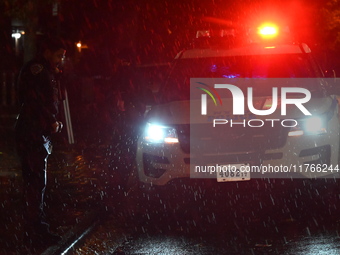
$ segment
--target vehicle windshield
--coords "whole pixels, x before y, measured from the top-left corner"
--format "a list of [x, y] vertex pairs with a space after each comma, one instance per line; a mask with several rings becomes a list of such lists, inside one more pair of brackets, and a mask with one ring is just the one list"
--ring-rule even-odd
[[[170, 74], [167, 82], [162, 92], [162, 101], [167, 102], [183, 100], [189, 100], [190, 92], [190, 78], [311, 78], [320, 77], [307, 55], [297, 54], [279, 54], [275, 55], [231, 56], [225, 57], [180, 59], [176, 60]], [[307, 88], [314, 94], [319, 94], [321, 88], [314, 83]], [[272, 92], [271, 88], [261, 89], [259, 96], [270, 96]]]

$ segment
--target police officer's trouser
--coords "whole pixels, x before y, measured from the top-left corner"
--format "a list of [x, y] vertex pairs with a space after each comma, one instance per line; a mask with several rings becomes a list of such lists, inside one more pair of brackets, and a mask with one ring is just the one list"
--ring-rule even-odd
[[44, 195], [46, 187], [47, 181], [47, 173], [46, 171], [48, 154], [46, 150], [43, 148], [37, 151], [27, 151], [20, 153], [21, 158], [23, 181], [24, 209], [23, 209], [25, 224], [24, 222], [26, 228], [34, 227], [38, 225], [43, 221], [44, 213]]

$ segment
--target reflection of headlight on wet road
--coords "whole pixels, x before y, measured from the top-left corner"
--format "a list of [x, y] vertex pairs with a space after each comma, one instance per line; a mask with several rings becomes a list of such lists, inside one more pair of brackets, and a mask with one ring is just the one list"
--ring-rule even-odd
[[150, 123], [147, 123], [144, 137], [145, 141], [152, 143], [168, 143], [166, 144], [178, 143], [178, 139], [177, 134], [175, 128]]

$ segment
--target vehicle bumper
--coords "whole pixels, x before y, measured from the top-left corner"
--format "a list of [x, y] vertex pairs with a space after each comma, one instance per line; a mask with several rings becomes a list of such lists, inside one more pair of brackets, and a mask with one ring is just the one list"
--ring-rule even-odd
[[[145, 143], [142, 138], [138, 141], [137, 158], [138, 175], [141, 182], [154, 185], [164, 185], [173, 180], [179, 178], [188, 178], [193, 177], [193, 171], [190, 175], [190, 164], [192, 165], [191, 172], [194, 166], [202, 164], [211, 165], [217, 164], [221, 165], [236, 164], [248, 164], [252, 166], [261, 166], [259, 172], [250, 173], [252, 178], [338, 178], [340, 173], [338, 162], [339, 154], [339, 132], [336, 125], [325, 134], [312, 136], [288, 137], [285, 143], [281, 148], [259, 151], [237, 151], [218, 155], [208, 154], [201, 155], [197, 157], [188, 153], [184, 153], [179, 144], [161, 144], [157, 145]], [[207, 178], [216, 179], [216, 173], [205, 173], [201, 175], [195, 175], [195, 178]], [[269, 172], [270, 166], [275, 167], [275, 171]], [[266, 165], [267, 171], [262, 171]]]

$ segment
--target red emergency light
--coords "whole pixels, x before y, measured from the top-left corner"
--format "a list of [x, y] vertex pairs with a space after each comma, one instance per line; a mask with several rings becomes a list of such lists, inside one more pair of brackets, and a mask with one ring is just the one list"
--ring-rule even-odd
[[276, 37], [278, 34], [278, 27], [276, 25], [269, 23], [265, 23], [267, 24], [264, 24], [259, 27], [258, 28], [258, 33], [262, 38], [266, 39], [270, 39]]

